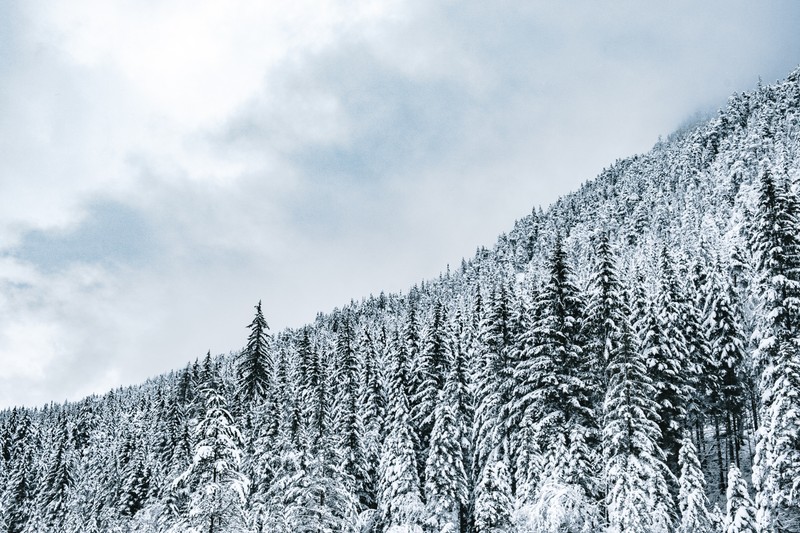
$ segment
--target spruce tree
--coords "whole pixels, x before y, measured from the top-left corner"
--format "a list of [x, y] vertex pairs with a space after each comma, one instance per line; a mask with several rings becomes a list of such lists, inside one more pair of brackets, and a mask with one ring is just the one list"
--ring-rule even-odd
[[434, 425], [431, 435], [429, 452], [427, 456], [425, 475], [425, 497], [427, 504], [428, 525], [435, 531], [449, 530], [460, 531], [460, 512], [467, 502], [467, 480], [462, 443], [465, 439], [463, 423], [459, 418], [459, 387], [458, 378], [451, 369], [447, 374], [444, 390], [440, 392], [434, 415]]
[[69, 439], [66, 420], [62, 418], [57, 422], [56, 434], [54, 436], [54, 448], [44, 475], [39, 484], [39, 491], [36, 504], [40, 511], [42, 519], [50, 530], [57, 531], [61, 529], [68, 512], [68, 492], [74, 484], [73, 465], [73, 457]]
[[674, 474], [678, 474], [678, 455], [682, 435], [687, 423], [688, 402], [694, 394], [690, 383], [693, 370], [689, 362], [687, 342], [683, 334], [682, 323], [685, 306], [672, 267], [670, 257], [663, 248], [660, 259], [660, 276], [657, 297], [648, 310], [643, 327], [643, 348], [649, 373], [657, 392], [655, 398], [659, 405], [659, 423], [661, 431], [661, 446], [666, 452], [667, 462]]
[[569, 467], [561, 473], [561, 483], [578, 484], [592, 499], [598, 495], [597, 463], [599, 438], [596, 419], [591, 400], [591, 388], [590, 365], [584, 356], [581, 326], [583, 322], [583, 304], [580, 293], [572, 281], [572, 274], [566, 260], [566, 254], [558, 240], [549, 267], [549, 280], [539, 294], [536, 312], [538, 316], [532, 333], [535, 338], [531, 353], [520, 361], [516, 370], [518, 385], [513, 402], [513, 409], [524, 427], [530, 425], [539, 450], [548, 450], [556, 440], [563, 439], [571, 453], [575, 454]]
[[428, 448], [434, 421], [434, 411], [436, 406], [438, 395], [444, 384], [444, 375], [446, 368], [446, 341], [442, 305], [438, 299], [433, 303], [430, 319], [422, 337], [422, 344], [415, 370], [415, 389], [413, 393], [412, 411], [414, 423], [418, 430], [423, 462]]
[[668, 533], [671, 527], [671, 501], [667, 481], [670, 473], [660, 446], [659, 406], [655, 400], [656, 390], [648, 374], [645, 360], [637, 345], [630, 325], [625, 317], [630, 314], [622, 294], [614, 303], [621, 311], [607, 355], [607, 387], [604, 403], [603, 435], [604, 468], [606, 491], [605, 502], [609, 533]]
[[261, 301], [255, 306], [256, 312], [255, 317], [249, 326], [250, 332], [247, 345], [241, 356], [237, 371], [240, 396], [243, 402], [260, 401], [264, 399], [269, 392], [273, 363], [270, 350], [271, 338], [269, 334], [269, 327], [263, 315], [261, 307]]
[[186, 515], [187, 525], [212, 533], [219, 533], [240, 527], [243, 519], [242, 510], [249, 488], [249, 481], [241, 472], [241, 451], [243, 446], [242, 437], [227, 407], [227, 402], [221, 391], [221, 385], [213, 372], [201, 388], [200, 394], [204, 402], [204, 411], [194, 430], [196, 444], [192, 464], [173, 483], [174, 488], [187, 494], [189, 500]]
[[389, 429], [382, 447], [380, 465], [380, 478], [379, 509], [383, 523], [390, 531], [392, 527], [406, 527], [410, 531], [420, 531], [424, 516], [424, 510], [416, 461], [415, 437], [411, 423], [411, 417], [406, 393], [405, 374], [402, 370], [404, 359], [399, 354], [403, 353], [399, 339], [395, 338], [393, 350], [391, 381], [389, 387], [389, 408], [388, 419]]
[[728, 475], [727, 502], [724, 528], [724, 533], [757, 533], [756, 525], [755, 508], [754, 504], [749, 494], [747, 484], [742, 476], [740, 471], [735, 465], [731, 464]]
[[777, 181], [768, 170], [762, 174], [759, 186], [759, 208], [753, 233], [752, 246], [757, 258], [760, 275], [759, 285], [763, 306], [762, 317], [756, 335], [760, 340], [755, 356], [761, 374], [759, 382], [761, 426], [757, 436], [756, 454], [753, 467], [753, 482], [756, 489], [757, 521], [762, 530], [788, 531], [800, 528], [800, 506], [798, 500], [800, 473], [800, 336], [800, 239], [798, 221], [797, 200], [782, 182]]
[[497, 447], [490, 455], [480, 474], [477, 486], [475, 490], [474, 529], [475, 533], [498, 533], [509, 531], [512, 507], [512, 499], [509, 472], [500, 455], [500, 451]]
[[679, 493], [678, 497], [680, 517], [677, 533], [713, 533], [713, 520], [709, 511], [709, 503], [705, 494], [705, 479], [697, 455], [696, 448], [687, 433], [682, 440], [679, 458], [679, 463], [681, 471], [679, 479]]

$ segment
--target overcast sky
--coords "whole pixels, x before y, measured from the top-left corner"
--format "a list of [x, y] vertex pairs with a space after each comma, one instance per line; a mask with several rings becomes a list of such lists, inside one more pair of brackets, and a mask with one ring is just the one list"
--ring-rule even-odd
[[239, 349], [258, 299], [273, 330], [309, 323], [317, 313], [382, 290], [398, 292], [489, 245], [536, 205], [547, 205], [619, 158], [645, 151], [693, 115], [716, 111], [732, 93], [783, 77], [800, 62], [800, 2], [651, 2], [359, 1], [291, 0], [205, 2], [194, 0], [55, 1], [0, 0], [0, 407], [75, 399], [179, 367], [201, 355]]

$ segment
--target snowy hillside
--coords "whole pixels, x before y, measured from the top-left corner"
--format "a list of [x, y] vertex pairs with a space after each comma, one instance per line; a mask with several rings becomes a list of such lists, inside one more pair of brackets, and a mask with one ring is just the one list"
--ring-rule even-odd
[[715, 118], [674, 133], [646, 154], [620, 160], [576, 192], [521, 220], [489, 250], [405, 294], [370, 297], [319, 316], [306, 328], [271, 333], [258, 305], [244, 350], [214, 357], [209, 354], [185, 368], [138, 385], [74, 403], [0, 412], [0, 530], [12, 532], [179, 532], [420, 531], [431, 532], [702, 532], [800, 531], [800, 232], [797, 191], [800, 186], [800, 68], [783, 81], [732, 97]]

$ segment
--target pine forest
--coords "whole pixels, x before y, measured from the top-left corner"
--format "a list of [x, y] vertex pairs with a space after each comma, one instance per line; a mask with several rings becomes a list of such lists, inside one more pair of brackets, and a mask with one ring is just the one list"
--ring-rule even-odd
[[242, 325], [242, 349], [216, 355], [210, 351], [182, 368], [135, 385], [74, 402], [0, 411], [0, 531], [12, 533], [69, 532], [152, 532], [701, 533], [800, 532], [800, 68], [784, 80], [731, 96], [725, 108], [660, 140], [649, 153], [619, 160], [547, 209], [536, 208], [489, 248], [480, 248], [472, 258], [402, 293], [373, 295], [320, 315], [303, 328], [272, 332], [255, 294], [252, 323]]

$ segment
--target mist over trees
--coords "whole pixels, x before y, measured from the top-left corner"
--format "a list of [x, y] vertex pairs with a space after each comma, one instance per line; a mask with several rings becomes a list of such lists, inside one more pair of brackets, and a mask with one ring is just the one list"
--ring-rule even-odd
[[674, 133], [645, 154], [621, 160], [546, 210], [535, 209], [490, 249], [480, 248], [471, 260], [402, 294], [371, 296], [322, 315], [302, 329], [271, 332], [258, 302], [242, 351], [201, 358], [167, 375], [77, 402], [0, 411], [0, 531], [12, 533], [65, 532], [492, 532], [727, 533], [800, 531], [800, 69], [785, 80], [734, 96], [715, 118]]

